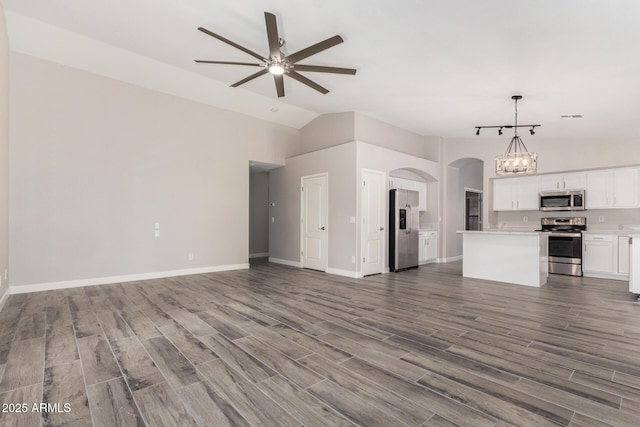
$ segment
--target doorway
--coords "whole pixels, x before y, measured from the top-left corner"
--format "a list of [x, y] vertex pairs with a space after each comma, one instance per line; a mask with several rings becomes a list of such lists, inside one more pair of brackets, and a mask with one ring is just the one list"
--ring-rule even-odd
[[386, 175], [384, 172], [362, 169], [362, 176], [361, 210], [362, 222], [361, 234], [362, 238], [361, 244], [362, 260], [362, 272], [363, 276], [383, 273], [384, 266], [385, 232], [385, 205]]
[[465, 230], [471, 230], [478, 231], [482, 230], [482, 192], [483, 191], [465, 188], [465, 209], [464, 207], [465, 216], [464, 220], [465, 226]]
[[269, 237], [270, 209], [269, 205], [270, 190], [269, 183], [271, 170], [281, 165], [278, 165], [255, 161], [249, 161], [249, 168], [249, 251], [248, 256], [251, 263], [262, 262], [266, 262], [269, 255]]
[[328, 173], [319, 174], [301, 177], [301, 261], [302, 267], [322, 271], [327, 271], [328, 249], [327, 250], [328, 239]]

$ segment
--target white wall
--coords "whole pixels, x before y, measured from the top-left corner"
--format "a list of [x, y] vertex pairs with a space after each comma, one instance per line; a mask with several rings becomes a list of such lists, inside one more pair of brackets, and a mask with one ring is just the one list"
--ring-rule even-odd
[[351, 262], [351, 257], [356, 255], [356, 225], [349, 222], [350, 217], [356, 215], [356, 143], [352, 142], [286, 159], [285, 167], [275, 169], [270, 172], [270, 202], [277, 204], [270, 208], [270, 216], [275, 218], [275, 222], [270, 223], [269, 240], [269, 257], [294, 263], [300, 262], [301, 177], [326, 172], [328, 173], [328, 202], [329, 208], [328, 229], [328, 268], [356, 272], [356, 265]]
[[5, 278], [4, 272], [9, 266], [9, 148], [9, 46], [7, 38], [7, 33], [4, 14], [4, 10], [0, 4], [0, 284], [0, 308], [9, 288], [9, 282]]
[[251, 173], [249, 179], [250, 186], [249, 195], [249, 251], [250, 255], [265, 254], [269, 251], [269, 172], [258, 172], [256, 173]]
[[[281, 164], [299, 142], [299, 131], [81, 71], [21, 54], [11, 53], [10, 118], [10, 204], [10, 268], [13, 286], [216, 266], [241, 265], [247, 262], [249, 250], [249, 175], [247, 171], [249, 160]], [[160, 237], [154, 237], [154, 225], [160, 223]], [[194, 252], [195, 260], [188, 261], [188, 252]]]

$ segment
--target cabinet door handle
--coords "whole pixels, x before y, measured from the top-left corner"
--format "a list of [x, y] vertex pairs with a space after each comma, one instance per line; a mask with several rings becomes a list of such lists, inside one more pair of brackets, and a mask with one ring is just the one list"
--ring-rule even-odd
[[559, 181], [557, 181], [556, 185], [557, 183], [556, 188], [559, 189]]

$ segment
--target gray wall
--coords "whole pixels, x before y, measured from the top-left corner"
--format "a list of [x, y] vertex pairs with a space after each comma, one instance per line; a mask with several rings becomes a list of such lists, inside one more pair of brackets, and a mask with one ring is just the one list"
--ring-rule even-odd
[[407, 154], [437, 162], [440, 154], [440, 137], [425, 137], [357, 112], [343, 112], [326, 114], [319, 116], [301, 129], [302, 144], [297, 149], [297, 154], [307, 153], [353, 141], [361, 141]]
[[[299, 131], [117, 81], [13, 52], [11, 56], [10, 117], [11, 131], [10, 234], [12, 286], [172, 270], [241, 264], [247, 262], [249, 250], [249, 176], [247, 169], [250, 160], [282, 164], [299, 142]], [[160, 222], [160, 237], [154, 237], [154, 225]], [[188, 261], [188, 252], [194, 252], [195, 260]]]
[[298, 148], [297, 154], [302, 154], [350, 142], [354, 140], [354, 117], [355, 113], [351, 112], [344, 112], [342, 113], [332, 113], [322, 115], [313, 120], [301, 129], [301, 139], [302, 143]]
[[[438, 163], [428, 160], [364, 142], [357, 141], [357, 169], [359, 179], [362, 168], [385, 172], [388, 176], [393, 170], [395, 174], [406, 176], [420, 176], [424, 181], [428, 181], [428, 210], [422, 221], [426, 227], [439, 228], [438, 219], [441, 213], [439, 201], [440, 175], [440, 167]], [[361, 185], [357, 185], [357, 211], [361, 211]], [[388, 241], [385, 241], [385, 266], [388, 266]], [[388, 209], [385, 208], [385, 223], [388, 223]], [[384, 206], [389, 206], [388, 192]], [[360, 252], [361, 242], [358, 238], [357, 247]], [[362, 260], [358, 251], [357, 261]], [[358, 271], [361, 271], [361, 263], [358, 263]], [[407, 175], [405, 170], [412, 173]], [[360, 235], [359, 228], [356, 235]]]
[[365, 115], [361, 113], [355, 113], [355, 129], [354, 139], [387, 148], [396, 151], [422, 158], [427, 158], [428, 153], [432, 154], [432, 142], [425, 137]]
[[9, 266], [9, 171], [9, 48], [3, 7], [0, 4], [0, 281], [2, 285], [0, 287], [0, 300], [8, 290], [9, 283], [5, 278], [4, 272]]
[[328, 230], [328, 268], [355, 272], [356, 265], [351, 262], [351, 257], [356, 255], [356, 225], [349, 222], [350, 217], [356, 215], [356, 143], [352, 142], [286, 159], [286, 166], [270, 171], [270, 201], [276, 204], [270, 211], [270, 216], [275, 218], [275, 222], [270, 222], [269, 255], [273, 258], [300, 263], [300, 232], [301, 206], [300, 189], [301, 177], [326, 172], [328, 173], [328, 203], [329, 207]]
[[268, 253], [269, 249], [269, 172], [258, 172], [256, 173], [251, 173], [249, 179], [250, 186], [249, 193], [249, 254], [263, 254]]
[[446, 236], [445, 247], [445, 258], [450, 258], [462, 255], [462, 236], [455, 233], [456, 231], [464, 229], [465, 195], [465, 188], [483, 190], [483, 162], [479, 160], [469, 159], [464, 160], [455, 168], [456, 162], [454, 162], [454, 166], [447, 166], [447, 204], [445, 224]]

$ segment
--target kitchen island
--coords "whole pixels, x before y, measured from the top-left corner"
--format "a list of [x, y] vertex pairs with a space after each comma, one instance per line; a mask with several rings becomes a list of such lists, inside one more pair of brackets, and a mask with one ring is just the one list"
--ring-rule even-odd
[[519, 231], [456, 231], [463, 236], [463, 277], [483, 279], [522, 285], [539, 287], [547, 283], [548, 271], [548, 234], [543, 232]]

